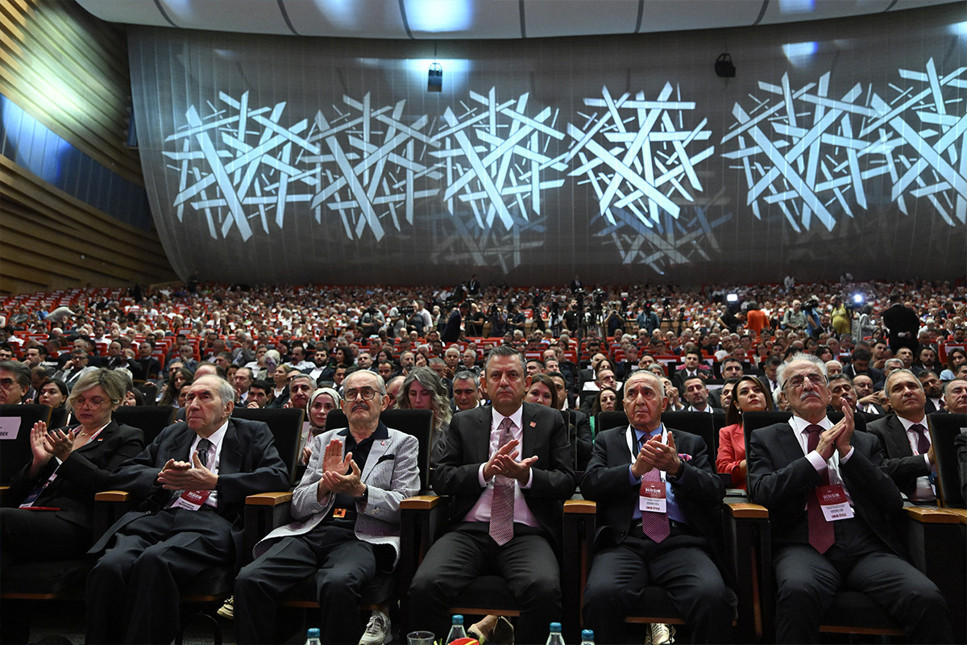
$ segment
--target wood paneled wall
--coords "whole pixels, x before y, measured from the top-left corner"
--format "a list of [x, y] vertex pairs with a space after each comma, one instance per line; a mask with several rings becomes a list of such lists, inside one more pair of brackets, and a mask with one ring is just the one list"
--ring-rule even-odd
[[[138, 152], [124, 146], [130, 102], [130, 85], [126, 39], [122, 29], [93, 18], [71, 0], [1, 0], [0, 5], [0, 92], [67, 142], [124, 179], [144, 186]], [[146, 283], [176, 279], [155, 231], [142, 231], [127, 225], [61, 191], [5, 157], [0, 160], [0, 293], [89, 285], [116, 286], [135, 282]]]

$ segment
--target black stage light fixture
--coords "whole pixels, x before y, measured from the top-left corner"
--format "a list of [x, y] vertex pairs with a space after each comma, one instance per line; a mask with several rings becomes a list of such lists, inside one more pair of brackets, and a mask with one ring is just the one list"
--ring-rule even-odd
[[442, 84], [443, 68], [439, 63], [435, 62], [429, 66], [427, 85], [427, 92], [442, 92]]
[[725, 78], [733, 78], [736, 74], [736, 68], [732, 62], [730, 54], [726, 53], [722, 53], [716, 60], [714, 66], [715, 72], [718, 77]]

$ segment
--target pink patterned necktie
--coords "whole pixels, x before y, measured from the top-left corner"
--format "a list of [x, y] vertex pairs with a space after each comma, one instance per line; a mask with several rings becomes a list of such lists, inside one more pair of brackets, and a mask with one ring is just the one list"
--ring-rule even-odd
[[[807, 496], [808, 539], [810, 544], [821, 554], [825, 554], [835, 542], [835, 531], [831, 522], [826, 521], [821, 508], [815, 487]], [[818, 446], [819, 436], [824, 430], [820, 425], [811, 424], [805, 429], [808, 434], [807, 441], [807, 451], [811, 452]], [[821, 486], [829, 485], [828, 467], [821, 472]]]
[[[514, 480], [501, 475], [495, 475], [493, 494], [491, 505], [491, 516], [489, 534], [498, 545], [503, 545], [510, 541], [513, 536], [514, 498]], [[504, 418], [498, 427], [499, 435], [498, 449], [512, 440], [512, 421], [508, 418]]]

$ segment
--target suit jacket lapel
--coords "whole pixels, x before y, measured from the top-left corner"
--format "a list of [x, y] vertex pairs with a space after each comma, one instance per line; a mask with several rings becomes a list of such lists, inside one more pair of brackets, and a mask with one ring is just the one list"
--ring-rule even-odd
[[366, 482], [373, 468], [379, 461], [382, 456], [391, 448], [392, 443], [392, 438], [388, 438], [383, 440], [373, 442], [363, 470], [361, 474], [361, 481]]
[[229, 424], [226, 430], [221, 449], [219, 464], [218, 468], [220, 473], [228, 474], [240, 472], [242, 459], [241, 451], [236, 428], [233, 421], [229, 419]]
[[888, 453], [898, 454], [904, 456], [914, 456], [907, 439], [906, 431], [904, 430], [903, 425], [897, 417], [892, 416], [887, 419], [887, 424], [891, 432], [884, 433], [887, 439], [893, 446], [884, 446]]
[[474, 420], [477, 426], [471, 439], [473, 443], [473, 447], [478, 460], [484, 462], [488, 461], [490, 457], [490, 435], [492, 415], [491, 407], [478, 408], [479, 412], [475, 416]]
[[79, 452], [83, 452], [92, 449], [97, 445], [105, 440], [109, 439], [118, 429], [118, 425], [116, 421], [112, 420], [96, 437], [95, 441], [90, 441], [86, 443], [78, 449]]
[[778, 433], [778, 440], [786, 458], [786, 463], [790, 463], [801, 457], [805, 457], [800, 443], [795, 435], [795, 430], [787, 421], [785, 429]]

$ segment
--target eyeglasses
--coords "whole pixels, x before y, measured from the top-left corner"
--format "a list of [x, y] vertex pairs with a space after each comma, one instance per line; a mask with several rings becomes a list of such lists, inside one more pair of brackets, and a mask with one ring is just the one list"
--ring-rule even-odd
[[0, 388], [7, 389], [11, 388], [17, 382], [13, 379], [5, 378], [0, 380]]
[[820, 386], [826, 383], [826, 378], [821, 374], [815, 373], [811, 373], [806, 375], [798, 375], [791, 377], [784, 382], [783, 387], [787, 385], [795, 389], [801, 389], [803, 386], [805, 381], [807, 380], [814, 386]]
[[378, 392], [374, 388], [368, 387], [364, 387], [362, 388], [357, 388], [349, 389], [344, 391], [344, 399], [351, 401], [356, 400], [358, 395], [364, 400], [372, 400], [377, 396]]

